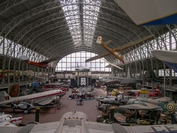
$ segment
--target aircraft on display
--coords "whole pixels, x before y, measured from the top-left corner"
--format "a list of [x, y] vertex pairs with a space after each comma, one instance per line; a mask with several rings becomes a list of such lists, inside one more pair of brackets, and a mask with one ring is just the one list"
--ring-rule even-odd
[[13, 117], [9, 114], [0, 113], [0, 127], [8, 126], [9, 128], [9, 126], [12, 127], [16, 127], [16, 125], [21, 123], [22, 121], [22, 117]]
[[77, 65], [75, 69], [76, 71], [81, 72], [89, 72], [90, 70], [91, 69], [87, 67], [79, 66], [77, 62]]
[[0, 77], [3, 78], [5, 78], [13, 76], [13, 75], [18, 76], [19, 73], [16, 73], [16, 75], [14, 70], [2, 70], [0, 73]]
[[121, 125], [117, 123], [109, 124], [93, 122], [89, 122], [86, 114], [82, 112], [78, 112], [74, 110], [73, 112], [69, 112], [64, 114], [60, 120], [61, 121], [47, 123], [39, 124], [27, 124], [26, 126], [20, 127], [1, 127], [1, 132], [10, 133], [19, 133], [23, 132], [28, 133], [40, 133], [38, 132], [45, 133], [63, 133], [68, 132], [81, 133], [99, 133], [97, 132], [104, 133], [165, 133], [175, 133], [177, 132], [177, 128], [176, 124], [166, 125], [160, 125], [132, 126], [121, 126]]
[[100, 36], [99, 35], [96, 42], [105, 48], [108, 52], [109, 53], [106, 53], [93, 57], [90, 58], [85, 61], [86, 62], [92, 61], [103, 57], [108, 56], [112, 54], [114, 56], [124, 64], [124, 62], [123, 58], [118, 52], [122, 51], [128, 48], [136, 45], [140, 43], [153, 37], [153, 35], [149, 35], [149, 36], [144, 37], [140, 39], [136, 40], [126, 44], [113, 49], [110, 48], [106, 45], [109, 44], [111, 41], [110, 40], [104, 43], [103, 41], [102, 43], [102, 37]]
[[[116, 96], [101, 96], [97, 97], [97, 101], [99, 101], [101, 103], [108, 104], [121, 105], [127, 103], [127, 101], [131, 98], [135, 97], [135, 95], [131, 95], [129, 92], [129, 96], [128, 93], [122, 93], [123, 94], [119, 94]], [[128, 94], [126, 95], [124, 94]]]
[[121, 70], [122, 70], [124, 69], [119, 66], [115, 64], [110, 62], [105, 59], [104, 61], [117, 68]]
[[[120, 9], [124, 10], [127, 15], [133, 20], [135, 24], [139, 26], [160, 25], [165, 25], [176, 24], [177, 22], [176, 7], [173, 5], [177, 5], [176, 0], [172, 0], [171, 2], [164, 0], [162, 3], [162, 0], [152, 0], [148, 1], [144, 0], [141, 2], [138, 0], [134, 0], [133, 2], [129, 0], [113, 0], [122, 8]], [[171, 8], [170, 9], [166, 9], [167, 6]], [[128, 5], [130, 6], [127, 6]]]
[[126, 84], [137, 83], [137, 80], [133, 78], [125, 77], [111, 76], [104, 76], [103, 78], [103, 82], [107, 83], [116, 82], [120, 84]]
[[48, 83], [50, 84], [46, 84], [43, 86], [43, 90], [45, 91], [48, 90], [46, 91], [51, 90], [59, 89], [63, 91], [68, 91], [69, 85], [67, 87], [67, 84], [59, 83]]
[[153, 56], [162, 61], [168, 66], [174, 70], [176, 73], [177, 71], [177, 62], [176, 58], [177, 54], [177, 51], [162, 50], [153, 50], [152, 52]]
[[25, 56], [20, 56], [20, 59], [24, 61], [29, 64], [42, 68], [48, 68], [49, 67], [49, 63], [61, 58], [61, 56], [54, 57], [47, 60], [41, 61], [42, 62], [37, 62], [29, 61], [29, 58]]
[[[33, 108], [34, 110], [37, 106], [41, 106], [51, 107], [47, 105], [49, 105], [53, 103], [51, 102], [55, 102], [55, 103], [59, 101], [60, 97], [64, 96], [66, 93], [65, 91], [59, 90], [50, 90], [52, 91], [48, 91], [32, 94], [23, 96], [15, 97], [11, 97], [4, 91], [0, 91], [0, 108], [12, 108], [14, 112], [16, 110], [14, 109], [19, 109], [24, 110], [24, 113], [29, 113]], [[37, 105], [35, 106], [33, 106], [33, 103]]]
[[144, 110], [152, 110], [167, 111], [171, 112], [176, 111], [177, 107], [177, 103], [176, 105], [171, 99], [172, 98], [167, 97], [153, 98], [148, 98], [149, 93], [147, 89], [143, 88], [140, 92], [140, 96], [136, 98], [132, 98], [128, 100], [127, 105], [123, 105], [118, 107], [127, 109]]
[[90, 70], [90, 68], [84, 67], [76, 67], [76, 69], [74, 70], [81, 72], [89, 72]]

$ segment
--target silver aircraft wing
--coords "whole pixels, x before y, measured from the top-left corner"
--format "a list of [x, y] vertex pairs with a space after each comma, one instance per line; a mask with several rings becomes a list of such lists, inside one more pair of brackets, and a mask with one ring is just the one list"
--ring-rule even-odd
[[38, 105], [43, 106], [50, 104], [53, 100], [52, 98], [45, 98], [43, 99], [39, 99], [34, 101], [34, 103]]
[[121, 125], [117, 123], [109, 124], [99, 123], [93, 122], [89, 122], [88, 123], [86, 114], [77, 112], [75, 112], [69, 113], [71, 112], [67, 113], [62, 117], [60, 122], [55, 122], [40, 124], [29, 124], [25, 126], [21, 127], [1, 127], [1, 129], [0, 131], [4, 133], [148, 133], [146, 132], [151, 133], [164, 132], [165, 130], [165, 133], [176, 133], [177, 131], [177, 127], [175, 124], [171, 125], [159, 125], [139, 126], [121, 126]]
[[112, 126], [109, 124], [100, 123], [92, 122], [85, 122], [87, 129], [89, 133], [99, 133], [97, 132], [104, 133], [114, 133]]
[[160, 106], [148, 103], [141, 104], [135, 103], [136, 104], [131, 104], [119, 106], [120, 108], [131, 109], [145, 110], [162, 110], [162, 108]]

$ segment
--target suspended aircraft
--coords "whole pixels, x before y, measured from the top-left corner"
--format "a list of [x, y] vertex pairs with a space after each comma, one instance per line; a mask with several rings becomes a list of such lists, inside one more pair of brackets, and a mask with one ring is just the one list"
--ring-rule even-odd
[[119, 66], [106, 60], [105, 58], [104, 61], [117, 68], [121, 70], [122, 70], [124, 69]]
[[[113, 0], [122, 8], [120, 9], [124, 10], [127, 15], [133, 20], [135, 24], [144, 26], [159, 25], [164, 25], [177, 24], [177, 18], [176, 11], [177, 13], [176, 7], [177, 1], [175, 0], [171, 0], [170, 2], [165, 0], [161, 1], [163, 0], [142, 0], [141, 2], [138, 0], [133, 0], [133, 2], [130, 0]], [[170, 7], [171, 8], [166, 8], [166, 7]], [[130, 6], [127, 6], [128, 5]]]
[[45, 133], [66, 133], [64, 132], [70, 133], [72, 132], [77, 133], [176, 133], [177, 131], [177, 125], [175, 124], [167, 125], [163, 125], [135, 126], [122, 126], [119, 124], [118, 123], [108, 124], [93, 122], [89, 122], [86, 114], [82, 112], [78, 112], [74, 110], [75, 111], [69, 112], [64, 114], [60, 120], [60, 121], [48, 123], [38, 124], [27, 124], [26, 126], [20, 127], [1, 127], [1, 132], [10, 133], [19, 133], [23, 132], [28, 133], [40, 133], [38, 132]]
[[15, 97], [11, 97], [4, 91], [0, 91], [0, 108], [12, 108], [14, 112], [16, 110], [14, 109], [19, 109], [24, 110], [24, 113], [29, 113], [31, 110], [36, 108], [36, 106], [33, 106], [33, 102], [34, 103], [38, 106], [43, 106], [50, 105], [53, 101], [56, 102], [58, 101], [60, 97], [64, 96], [66, 93], [65, 91], [59, 90], [50, 90], [52, 91], [48, 91], [32, 94], [23, 96]]
[[177, 54], [177, 51], [162, 50], [153, 50], [152, 53], [154, 57], [162, 61], [168, 66], [174, 70], [176, 73], [177, 71], [177, 62], [176, 58]]
[[90, 70], [90, 68], [81, 66], [78, 65], [78, 62], [76, 67], [75, 70], [81, 72], [89, 72]]
[[102, 40], [102, 37], [100, 36], [99, 35], [96, 42], [105, 48], [108, 52], [109, 53], [106, 53], [93, 57], [90, 58], [85, 61], [86, 62], [92, 61], [103, 57], [108, 56], [112, 54], [114, 56], [124, 64], [124, 62], [123, 57], [119, 54], [117, 53], [124, 50], [128, 48], [136, 45], [153, 37], [153, 35], [149, 35], [149, 36], [144, 37], [140, 39], [130, 42], [126, 44], [113, 49], [109, 48], [107, 45], [108, 44], [112, 41], [110, 40], [104, 43]]
[[20, 59], [24, 61], [29, 64], [42, 68], [48, 68], [49, 67], [49, 63], [50, 63], [56, 60], [61, 58], [61, 56], [54, 57], [47, 60], [41, 61], [42, 62], [37, 62], [29, 61], [29, 58], [25, 56], [20, 56]]

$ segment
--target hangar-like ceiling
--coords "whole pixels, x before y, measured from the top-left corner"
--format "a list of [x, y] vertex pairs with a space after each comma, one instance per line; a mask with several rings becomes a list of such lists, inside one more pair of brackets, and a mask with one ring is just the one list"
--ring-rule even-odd
[[[139, 26], [135, 25], [128, 15], [124, 12], [114, 0], [0, 0], [0, 35], [16, 43], [24, 46], [49, 58], [54, 57], [60, 55], [63, 57], [69, 54], [80, 51], [85, 51], [92, 52], [98, 54], [102, 54], [106, 50], [96, 43], [97, 37], [101, 35], [105, 41], [112, 40], [108, 47], [115, 48], [122, 45], [127, 43], [152, 34], [156, 37], [168, 31], [168, 28], [165, 26], [151, 26], [147, 27]], [[126, 53], [130, 49], [126, 49], [122, 54]]]

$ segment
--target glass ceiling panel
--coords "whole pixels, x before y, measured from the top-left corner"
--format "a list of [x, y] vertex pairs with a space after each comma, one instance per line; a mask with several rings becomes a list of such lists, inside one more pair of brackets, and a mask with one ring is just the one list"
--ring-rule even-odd
[[[69, 29], [71, 33], [74, 44], [75, 45], [81, 45], [79, 44], [88, 45], [92, 45], [95, 28], [96, 25], [99, 12], [101, 3], [101, 0], [72, 0], [70, 1], [60, 0], [62, 6], [63, 6], [62, 8], [64, 12], [66, 20], [68, 24]], [[81, 39], [84, 38], [84, 40]]]

